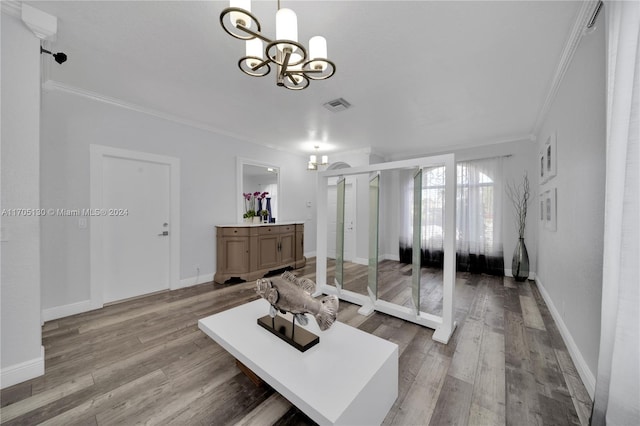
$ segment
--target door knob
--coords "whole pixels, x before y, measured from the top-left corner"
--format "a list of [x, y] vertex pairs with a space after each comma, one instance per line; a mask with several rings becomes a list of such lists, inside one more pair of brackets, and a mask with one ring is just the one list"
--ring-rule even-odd
[[157, 235], [160, 236], [168, 236], [169, 234], [169, 232], [168, 231], [164, 231], [161, 233]]

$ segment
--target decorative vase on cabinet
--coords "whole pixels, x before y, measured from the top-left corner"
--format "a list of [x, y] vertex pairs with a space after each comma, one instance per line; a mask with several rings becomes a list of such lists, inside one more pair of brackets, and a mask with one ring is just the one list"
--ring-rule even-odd
[[520, 282], [524, 281], [528, 279], [529, 273], [529, 259], [527, 249], [523, 238], [519, 238], [516, 247], [514, 251], [512, 262], [512, 274], [515, 280]]

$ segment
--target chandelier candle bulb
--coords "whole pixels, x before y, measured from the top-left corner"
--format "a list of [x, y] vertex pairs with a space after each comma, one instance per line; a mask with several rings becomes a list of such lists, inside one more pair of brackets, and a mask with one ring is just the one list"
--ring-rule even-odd
[[[325, 38], [321, 36], [313, 36], [309, 41], [309, 52], [311, 60], [318, 58], [323, 59], [327, 59], [327, 43]], [[327, 65], [324, 61], [313, 61], [310, 65], [311, 69], [319, 69], [324, 71]]]
[[[248, 28], [251, 26], [251, 20], [246, 16], [248, 15], [238, 12], [231, 12], [230, 17], [232, 23], [236, 28], [239, 24]], [[246, 10], [247, 12], [251, 12], [251, 0], [230, 0], [230, 7], [240, 8]]]
[[328, 156], [326, 155], [324, 155], [320, 158], [322, 158], [321, 164], [324, 165], [328, 164]]
[[246, 60], [250, 68], [253, 68], [261, 62], [254, 58], [263, 58], [263, 45], [261, 39], [254, 38], [254, 39], [246, 41], [246, 56], [251, 58]]
[[[282, 8], [277, 11], [276, 16], [276, 40], [289, 40], [297, 42], [298, 40], [297, 17], [293, 10], [286, 8]], [[277, 46], [281, 51], [288, 47], [293, 52], [297, 50], [297, 46], [290, 44], [281, 44]]]
[[310, 155], [310, 163], [316, 164], [317, 163], [317, 159], [316, 155]]

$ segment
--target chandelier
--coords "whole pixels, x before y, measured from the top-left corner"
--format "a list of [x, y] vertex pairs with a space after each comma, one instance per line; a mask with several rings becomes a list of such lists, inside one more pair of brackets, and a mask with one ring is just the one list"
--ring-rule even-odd
[[315, 145], [314, 148], [316, 150], [316, 154], [314, 155], [315, 154], [310, 155], [309, 161], [307, 166], [307, 170], [312, 171], [316, 170], [318, 169], [318, 165], [327, 165], [328, 163], [328, 157], [329, 156], [325, 155], [320, 156], [321, 160], [322, 161], [318, 162], [318, 157], [317, 153], [319, 149], [319, 145]]
[[309, 41], [309, 51], [298, 41], [297, 18], [293, 10], [285, 8], [280, 8], [280, 0], [278, 0], [278, 9], [276, 15], [276, 39], [272, 40], [261, 34], [261, 26], [257, 18], [251, 14], [251, 0], [230, 0], [230, 7], [224, 9], [220, 16], [220, 22], [224, 30], [230, 35], [241, 40], [245, 40], [246, 46], [246, 55], [239, 60], [238, 65], [243, 72], [251, 76], [260, 77], [267, 75], [271, 70], [270, 64], [274, 64], [277, 70], [276, 79], [276, 84], [292, 90], [301, 90], [306, 88], [311, 80], [322, 80], [331, 77], [335, 72], [335, 64], [327, 58], [327, 46], [326, 39], [321, 36], [314, 36]]

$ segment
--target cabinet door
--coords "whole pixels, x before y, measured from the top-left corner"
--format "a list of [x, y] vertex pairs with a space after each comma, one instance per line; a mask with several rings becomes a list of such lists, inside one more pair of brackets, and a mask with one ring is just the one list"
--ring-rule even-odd
[[297, 263], [304, 260], [304, 225], [302, 224], [300, 225], [296, 225], [295, 230], [296, 228], [296, 243], [295, 241], [296, 246], [295, 259]]
[[223, 272], [228, 274], [249, 272], [249, 245], [248, 238], [244, 237], [227, 237], [222, 240], [224, 253], [223, 258], [223, 263], [222, 268], [219, 267]]
[[271, 268], [277, 266], [280, 262], [279, 249], [278, 251], [279, 243], [279, 237], [276, 233], [272, 235], [264, 235], [258, 236], [257, 243], [257, 268], [262, 269]]
[[293, 263], [295, 260], [295, 252], [296, 254], [295, 245], [295, 234], [296, 233], [292, 232], [287, 234], [282, 234], [280, 238], [280, 263]]

